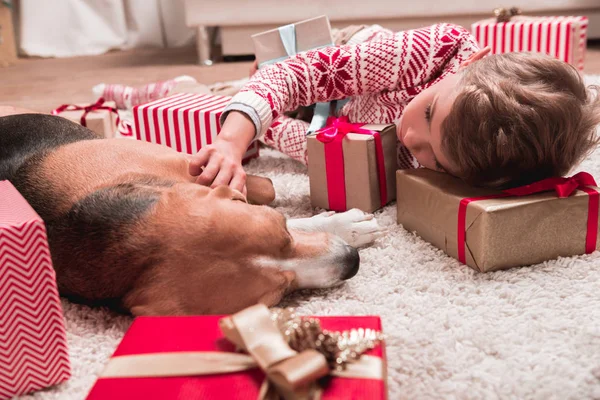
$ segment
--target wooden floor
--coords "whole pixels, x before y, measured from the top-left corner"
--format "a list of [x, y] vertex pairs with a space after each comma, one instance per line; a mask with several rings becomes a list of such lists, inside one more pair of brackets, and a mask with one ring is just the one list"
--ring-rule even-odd
[[[47, 112], [64, 103], [84, 103], [93, 101], [92, 87], [99, 83], [120, 83], [134, 86], [175, 77], [181, 75], [189, 75], [206, 84], [242, 78], [247, 75], [251, 62], [233, 62], [218, 64], [208, 67], [196, 65], [196, 57], [195, 48], [179, 48], [177, 49], [140, 49], [128, 51], [114, 52], [99, 56], [61, 59], [22, 59], [12, 66], [0, 69], [0, 105], [9, 105], [32, 109], [41, 112]], [[591, 74], [600, 74], [600, 41], [589, 44], [584, 73]]]

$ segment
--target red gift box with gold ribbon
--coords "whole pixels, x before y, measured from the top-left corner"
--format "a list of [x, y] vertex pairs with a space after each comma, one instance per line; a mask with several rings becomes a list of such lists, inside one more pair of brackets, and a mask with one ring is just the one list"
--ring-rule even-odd
[[326, 127], [308, 136], [307, 145], [311, 204], [315, 207], [336, 211], [344, 211], [355, 208], [368, 212], [372, 212], [384, 206], [395, 199], [395, 172], [397, 168], [396, 153], [396, 125], [357, 124], [350, 123], [346, 117], [329, 117]]
[[535, 264], [562, 256], [570, 256], [594, 252], [598, 247], [599, 192], [592, 176], [584, 172], [568, 178], [562, 177], [549, 178], [529, 185], [500, 192], [487, 189], [474, 188], [451, 176], [426, 169], [402, 170], [397, 172], [397, 222], [460, 261], [481, 272]]
[[[325, 399], [385, 399], [387, 395], [385, 381], [385, 353], [383, 341], [371, 341], [371, 347], [359, 359], [348, 363], [345, 369], [337, 371], [331, 368], [322, 354], [308, 346], [303, 350], [291, 350], [299, 345], [285, 341], [283, 331], [273, 320], [265, 306], [256, 305], [230, 317], [214, 316], [174, 317], [140, 317], [135, 320], [88, 396], [88, 400], [109, 398], [113, 400], [137, 398], [150, 399], [273, 399], [277, 398], [298, 399], [320, 398]], [[380, 317], [365, 316], [361, 317], [318, 317], [318, 323], [324, 332], [351, 331], [343, 337], [346, 342], [381, 332]], [[314, 326], [299, 336], [305, 337]], [[245, 351], [236, 351], [236, 347]], [[345, 357], [339, 353], [336, 357]]]

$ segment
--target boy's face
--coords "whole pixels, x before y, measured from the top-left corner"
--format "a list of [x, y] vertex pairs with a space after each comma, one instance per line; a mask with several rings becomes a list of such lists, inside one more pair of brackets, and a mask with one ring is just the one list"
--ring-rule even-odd
[[443, 133], [441, 129], [442, 123], [448, 115], [457, 94], [455, 88], [459, 81], [459, 75], [454, 73], [420, 93], [407, 105], [401, 118], [397, 123], [397, 134], [399, 139], [423, 167], [452, 174], [454, 167], [442, 150]]

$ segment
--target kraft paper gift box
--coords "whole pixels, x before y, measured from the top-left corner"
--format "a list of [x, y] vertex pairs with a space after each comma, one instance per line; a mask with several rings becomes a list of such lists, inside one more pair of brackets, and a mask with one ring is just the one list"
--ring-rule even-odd
[[[265, 373], [257, 366], [256, 361], [245, 353], [237, 352], [235, 346], [223, 334], [223, 316], [193, 316], [189, 317], [139, 317], [134, 321], [103, 372], [88, 395], [88, 400], [109, 398], [113, 400], [138, 398], [143, 399], [258, 399], [260, 390], [266, 382]], [[346, 369], [346, 373], [333, 374], [323, 385], [322, 399], [385, 399], [387, 394], [385, 378], [386, 372], [384, 341], [361, 356], [360, 360], [364, 369], [352, 376], [352, 364]], [[266, 332], [260, 327], [271, 323], [271, 329], [276, 329], [265, 306], [254, 306], [235, 315], [251, 312], [245, 319], [248, 323], [245, 328], [227, 329], [243, 342], [248, 343], [247, 334], [258, 340], [249, 346], [259, 353], [261, 345], [268, 357], [281, 350], [281, 345], [289, 350], [280, 333]], [[318, 317], [323, 329], [338, 331], [363, 328], [381, 332], [381, 323], [378, 316], [358, 317]], [[284, 370], [286, 362], [295, 356], [288, 356], [273, 364]], [[258, 318], [252, 315], [261, 307], [267, 315]]]
[[260, 66], [281, 61], [298, 53], [334, 45], [329, 20], [327, 16], [321, 16], [306, 20], [253, 35], [252, 38], [255, 48], [256, 60]]
[[5, 399], [37, 390], [66, 381], [70, 376], [70, 369], [63, 316], [50, 255], [44, 223], [31, 207], [9, 181], [0, 181], [0, 399]]
[[[327, 128], [307, 137], [308, 166], [311, 206], [336, 211], [344, 211], [355, 208], [368, 212], [372, 212], [384, 206], [395, 199], [395, 173], [397, 169], [396, 152], [396, 128], [394, 124], [372, 125], [349, 124], [337, 139], [329, 142], [320, 141], [320, 134], [331, 128]], [[353, 133], [361, 130], [376, 132], [377, 136], [370, 133]], [[376, 136], [381, 138], [379, 145]], [[331, 118], [327, 125], [331, 124]]]
[[[593, 252], [598, 247], [598, 189], [590, 175], [577, 174], [572, 178], [555, 178], [512, 190], [508, 193], [470, 187], [458, 179], [445, 174], [421, 168], [421, 169], [397, 171], [397, 222], [455, 258], [480, 272], [484, 272], [534, 264], [564, 256], [570, 256]], [[564, 191], [566, 186], [568, 190], [562, 194], [569, 197], [559, 198], [556, 191]], [[521, 195], [514, 195], [518, 191]]]
[[507, 22], [498, 22], [496, 18], [485, 19], [472, 24], [472, 32], [481, 48], [490, 46], [493, 54], [498, 54], [512, 52], [530, 52], [547, 54], [572, 65], [582, 71], [584, 67], [584, 59], [586, 47], [588, 18], [583, 16], [551, 16], [545, 17], [515, 16]]
[[114, 138], [118, 128], [119, 122], [119, 118], [115, 103], [111, 101], [106, 101], [100, 99], [95, 103], [86, 105], [82, 104], [71, 105], [67, 104], [63, 105], [52, 111], [52, 114], [65, 118], [82, 125], [93, 131], [99, 135], [108, 138]]
[[[220, 117], [231, 97], [197, 93], [181, 93], [148, 103], [133, 107], [135, 137], [139, 140], [164, 145], [183, 153], [196, 154], [201, 148], [211, 144], [215, 141], [221, 128]], [[246, 162], [259, 156], [258, 142], [254, 141], [249, 147], [242, 160]]]

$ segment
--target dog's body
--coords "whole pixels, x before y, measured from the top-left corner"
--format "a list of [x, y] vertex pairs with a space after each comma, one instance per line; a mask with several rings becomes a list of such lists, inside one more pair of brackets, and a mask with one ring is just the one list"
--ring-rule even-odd
[[[353, 276], [358, 269], [359, 259], [355, 246], [367, 244], [377, 236], [377, 223], [369, 216], [356, 210], [342, 214], [324, 214], [308, 219], [286, 221], [282, 215], [269, 207], [247, 204], [241, 194], [226, 187], [212, 189], [193, 183], [195, 178], [189, 175], [189, 158], [166, 147], [136, 141], [101, 139], [89, 130], [62, 118], [36, 114], [22, 114], [0, 118], [0, 180], [9, 179], [45, 221], [60, 294], [84, 301], [116, 304], [137, 315], [229, 313], [258, 302], [274, 306], [289, 290], [335, 286]], [[248, 198], [260, 198], [248, 180]]]

